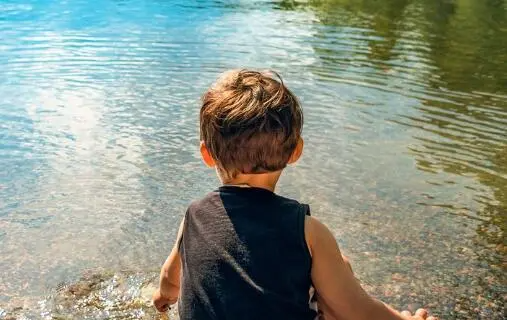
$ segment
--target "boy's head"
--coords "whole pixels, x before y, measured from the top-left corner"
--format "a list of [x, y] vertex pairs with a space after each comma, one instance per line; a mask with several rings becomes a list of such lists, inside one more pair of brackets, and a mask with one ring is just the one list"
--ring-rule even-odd
[[296, 160], [300, 155], [293, 155], [299, 143], [302, 147], [301, 133], [303, 122], [303, 113], [297, 98], [283, 83], [277, 73], [275, 79], [271, 74], [247, 70], [233, 70], [223, 74], [211, 88], [204, 94], [200, 114], [200, 135], [204, 150], [218, 167], [220, 174], [232, 179], [239, 174], [254, 174], [272, 172], [282, 170], [287, 164]]

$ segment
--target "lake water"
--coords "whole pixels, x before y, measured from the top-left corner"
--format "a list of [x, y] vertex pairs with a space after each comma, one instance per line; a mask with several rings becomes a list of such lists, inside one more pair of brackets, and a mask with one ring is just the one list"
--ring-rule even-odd
[[[444, 319], [503, 319], [507, 294], [507, 13], [507, 0], [343, 0], [313, 1], [1, 0], [0, 11], [0, 317], [50, 318], [129, 319], [153, 316], [143, 303], [132, 303], [144, 294], [172, 245], [178, 224], [188, 203], [218, 185], [214, 173], [203, 166], [197, 153], [199, 97], [222, 70], [245, 67], [277, 70], [302, 101], [305, 112], [305, 153], [299, 164], [286, 170], [278, 192], [311, 203], [313, 213], [331, 228], [368, 291], [398, 308], [428, 307]], [[80, 278], [101, 280], [66, 307], [54, 302]]]

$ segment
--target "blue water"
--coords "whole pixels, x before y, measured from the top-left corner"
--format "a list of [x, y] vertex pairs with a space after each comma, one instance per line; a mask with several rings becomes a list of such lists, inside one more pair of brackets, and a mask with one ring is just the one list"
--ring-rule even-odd
[[399, 308], [430, 307], [446, 319], [501, 319], [504, 311], [507, 214], [507, 60], [507, 5], [504, 1], [341, 0], [317, 2], [277, 1], [35, 0], [0, 1], [0, 281], [0, 320], [12, 306], [34, 311], [39, 301], [66, 283], [72, 283], [84, 273], [133, 271], [152, 276], [167, 255], [187, 203], [218, 185], [214, 173], [203, 166], [197, 154], [199, 97], [222, 70], [243, 67], [278, 70], [302, 101], [305, 111], [305, 153], [299, 165], [286, 171], [278, 192], [310, 203], [313, 213], [330, 226], [368, 291]]

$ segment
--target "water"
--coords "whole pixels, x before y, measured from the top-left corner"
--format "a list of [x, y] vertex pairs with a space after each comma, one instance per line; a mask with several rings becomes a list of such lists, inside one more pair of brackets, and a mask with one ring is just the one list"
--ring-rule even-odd
[[169, 251], [187, 203], [218, 185], [214, 173], [203, 167], [197, 153], [197, 118], [200, 95], [222, 70], [237, 67], [272, 68], [280, 72], [290, 87], [301, 97], [305, 111], [305, 155], [296, 168], [287, 169], [278, 192], [310, 203], [314, 214], [332, 228], [344, 252], [350, 256], [356, 273], [370, 292], [398, 308], [429, 307], [445, 319], [503, 319], [507, 294], [506, 268], [507, 186], [507, 1], [497, 0], [391, 0], [279, 1], [5, 0], [0, 2], [0, 292], [0, 318], [18, 317], [138, 318], [154, 316], [146, 304], [157, 270]]

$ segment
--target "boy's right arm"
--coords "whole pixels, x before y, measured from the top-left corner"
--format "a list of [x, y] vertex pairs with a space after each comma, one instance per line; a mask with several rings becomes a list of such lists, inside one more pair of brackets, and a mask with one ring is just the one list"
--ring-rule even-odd
[[[312, 257], [312, 269], [311, 274], [313, 283], [319, 298], [319, 304], [325, 306], [324, 315], [333, 319], [348, 320], [421, 320], [426, 319], [426, 310], [419, 310], [414, 318], [408, 313], [401, 314], [375, 299], [367, 294], [356, 279], [349, 265], [342, 256], [334, 236], [326, 226], [313, 217], [307, 217], [305, 223], [305, 235]], [[426, 320], [435, 320], [436, 318], [430, 317]]]
[[176, 303], [179, 295], [180, 289], [181, 259], [179, 252], [179, 244], [181, 240], [183, 230], [184, 218], [180, 225], [176, 241], [170, 254], [161, 269], [159, 287], [154, 293], [152, 298], [154, 305], [159, 312], [164, 312], [168, 310], [170, 305]]

